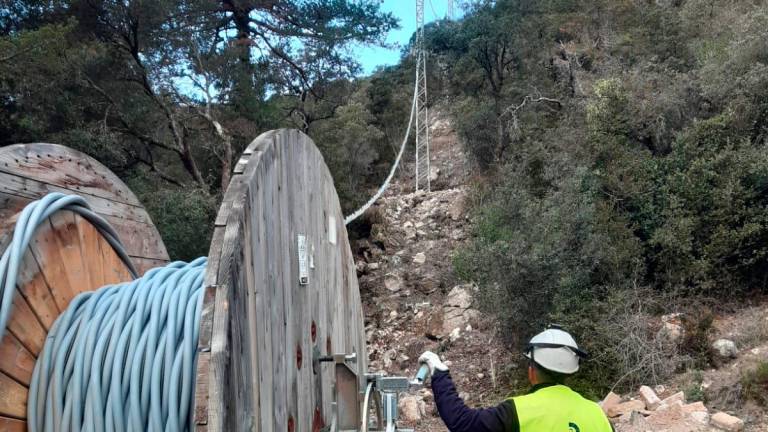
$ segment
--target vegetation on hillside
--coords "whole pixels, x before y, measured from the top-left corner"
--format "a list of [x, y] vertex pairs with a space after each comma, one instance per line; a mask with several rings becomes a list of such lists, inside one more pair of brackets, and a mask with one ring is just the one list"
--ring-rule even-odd
[[[572, 329], [593, 355], [580, 387], [594, 391], [662, 377], [679, 367], [700, 366], [708, 360], [707, 330], [713, 316], [699, 307], [767, 291], [768, 269], [768, 5], [762, 0], [478, 0], [467, 3], [463, 19], [431, 23], [426, 30], [432, 98], [449, 109], [461, 141], [477, 168], [472, 239], [454, 257], [458, 275], [478, 284], [482, 307], [496, 316], [509, 343], [516, 347], [550, 321]], [[131, 1], [87, 0], [27, 1], [9, 0], [0, 12], [0, 145], [36, 141], [60, 142], [98, 158], [125, 179], [149, 209], [174, 258], [189, 258], [206, 253], [208, 239], [199, 230], [210, 226], [235, 156], [260, 132], [278, 127], [298, 127], [314, 137], [332, 171], [345, 210], [355, 208], [384, 177], [397, 151], [410, 107], [413, 65], [407, 46], [401, 63], [361, 79], [350, 43], [378, 43], [397, 23], [372, 0], [351, 2], [338, 0], [245, 2], [237, 0]], [[686, 318], [687, 335], [679, 349], [669, 346], [648, 317], [674, 309], [695, 311]]]
[[[478, 283], [483, 307], [496, 315], [515, 347], [549, 322], [558, 322], [575, 331], [594, 356], [589, 366], [587, 387], [600, 390], [649, 378], [660, 379], [677, 367], [706, 361], [708, 345], [698, 340], [685, 341], [678, 357], [644, 317], [671, 309], [718, 299], [735, 300], [756, 291], [765, 292], [768, 273], [768, 6], [765, 2], [696, 0], [668, 1], [502, 0], [476, 3], [463, 21], [437, 25], [429, 35], [434, 63], [441, 65], [445, 84], [443, 95], [453, 107], [453, 118], [465, 147], [485, 174], [475, 194], [474, 237], [454, 258], [459, 275]], [[709, 324], [692, 322], [692, 331]]]

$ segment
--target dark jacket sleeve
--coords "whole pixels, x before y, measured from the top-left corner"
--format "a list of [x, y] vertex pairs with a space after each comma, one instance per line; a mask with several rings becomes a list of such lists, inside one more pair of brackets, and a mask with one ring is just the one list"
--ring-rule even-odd
[[510, 399], [495, 407], [482, 409], [470, 409], [459, 396], [449, 373], [437, 371], [432, 377], [432, 389], [436, 405], [440, 416], [450, 432], [519, 432], [519, 424], [514, 402]]

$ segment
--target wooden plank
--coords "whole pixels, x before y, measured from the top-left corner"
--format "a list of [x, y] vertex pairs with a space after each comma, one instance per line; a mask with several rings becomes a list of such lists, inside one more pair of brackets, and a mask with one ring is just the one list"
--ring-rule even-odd
[[13, 227], [16, 221], [18, 214], [22, 211], [24, 207], [32, 201], [31, 199], [17, 196], [6, 193], [0, 192], [0, 229], [4, 232]]
[[[204, 282], [205, 290], [203, 298], [198, 345], [199, 358], [197, 366], [197, 383], [195, 391], [194, 421], [198, 430], [207, 429], [210, 405], [214, 403], [218, 404], [222, 402], [216, 398], [211, 402], [210, 398], [211, 392], [210, 383], [214, 373], [211, 369], [210, 361], [211, 355], [211, 343], [216, 302], [216, 297], [219, 291], [217, 285], [219, 267], [221, 252], [224, 240], [225, 227], [215, 227], [213, 233]], [[226, 337], [226, 335], [217, 335], [217, 337]], [[222, 399], [219, 394], [218, 399]]]
[[23, 344], [26, 349], [36, 357], [42, 348], [46, 337], [46, 331], [24, 298], [17, 291], [13, 297], [12, 310], [9, 319], [7, 329]]
[[201, 315], [201, 325], [199, 334], [198, 351], [210, 352], [211, 347], [211, 342], [215, 300], [217, 292], [218, 270], [220, 266], [220, 262], [221, 250], [224, 240], [225, 229], [216, 227], [212, 236], [211, 249], [208, 261], [204, 283], [205, 290]]
[[292, 140], [290, 134], [280, 134], [277, 138], [278, 157], [276, 162], [277, 172], [276, 176], [277, 182], [276, 198], [279, 207], [276, 232], [279, 236], [277, 240], [281, 252], [277, 264], [277, 269], [279, 276], [276, 287], [282, 298], [282, 317], [283, 321], [280, 330], [284, 341], [285, 361], [282, 377], [285, 378], [278, 383], [282, 386], [279, 396], [275, 398], [279, 404], [283, 405], [284, 415], [276, 419], [281, 426], [292, 416], [296, 427], [300, 427], [300, 421], [297, 417], [298, 413], [298, 396], [295, 390], [298, 382], [298, 374], [297, 357], [300, 346], [295, 333], [295, 322], [301, 320], [300, 311], [295, 308], [295, 299], [298, 288], [298, 268], [297, 231], [295, 227], [295, 198], [292, 182], [293, 175], [298, 175], [292, 170], [301, 169], [294, 157]]
[[132, 280], [132, 278], [126, 266], [108, 242], [103, 237], [99, 237], [99, 242], [101, 253], [100, 257], [102, 261], [101, 265], [103, 270], [104, 278], [104, 284], [115, 284]]
[[[327, 229], [328, 225], [327, 219], [329, 215], [323, 205], [323, 191], [312, 190], [308, 192], [309, 197], [308, 208], [310, 212], [309, 219], [312, 225], [312, 231], [315, 235], [314, 240], [315, 251], [314, 256], [315, 269], [312, 275], [314, 281], [310, 291], [312, 307], [311, 314], [312, 318], [315, 323], [316, 337], [312, 347], [322, 354], [327, 354], [326, 340], [330, 335], [328, 329], [327, 310], [330, 297], [321, 291], [320, 287], [328, 286], [328, 268], [327, 259], [329, 254], [326, 250], [328, 243]], [[313, 386], [314, 406], [320, 410], [321, 415], [331, 412], [333, 397], [331, 389], [323, 384], [333, 380], [330, 368], [321, 368], [321, 372], [314, 376]], [[322, 170], [318, 169], [309, 170], [310, 184], [322, 184]], [[330, 418], [325, 416], [326, 424], [330, 422]], [[312, 160], [307, 163], [312, 164]]]
[[53, 291], [58, 289], [61, 282], [61, 289], [66, 291], [66, 295], [70, 300], [80, 293], [91, 289], [92, 285], [87, 268], [88, 264], [83, 258], [83, 254], [81, 250], [80, 235], [75, 214], [69, 211], [63, 211], [53, 214], [49, 219], [54, 241], [53, 245], [60, 261], [62, 273], [58, 274], [56, 278], [47, 280], [52, 284]]
[[[224, 231], [220, 251], [212, 251], [212, 256], [219, 256], [218, 266], [209, 267], [206, 279], [210, 280], [212, 271], [216, 272], [216, 288], [213, 309], [213, 318], [210, 333], [210, 362], [208, 382], [209, 393], [217, 396], [208, 400], [207, 413], [200, 407], [195, 408], [197, 424], [204, 424], [212, 430], [227, 430], [238, 427], [239, 414], [245, 414], [237, 409], [241, 406], [242, 398], [238, 399], [239, 395], [238, 389], [246, 384], [237, 368], [239, 360], [231, 361], [232, 352], [239, 353], [240, 346], [233, 346], [233, 339], [238, 343], [238, 327], [245, 323], [241, 320], [231, 320], [229, 315], [241, 307], [234, 300], [233, 290], [241, 285], [238, 275], [242, 260], [241, 256], [242, 247], [240, 243], [242, 239], [241, 228], [242, 212], [236, 212], [232, 217], [228, 217], [228, 223]], [[243, 186], [233, 179], [227, 194], [234, 197], [232, 204], [242, 206], [242, 193], [236, 191]], [[204, 310], [211, 306], [204, 304]]]
[[272, 340], [272, 361], [273, 387], [272, 391], [274, 400], [272, 418], [274, 431], [287, 430], [287, 422], [288, 416], [287, 407], [286, 380], [288, 367], [295, 367], [294, 348], [287, 347], [285, 334], [286, 326], [285, 295], [284, 280], [286, 276], [283, 266], [286, 261], [288, 239], [284, 235], [282, 231], [284, 216], [281, 204], [281, 174], [280, 159], [282, 155], [283, 134], [275, 137], [275, 144], [271, 147], [273, 151], [273, 162], [265, 165], [267, 183], [263, 188], [265, 204], [267, 212], [266, 217], [261, 221], [272, 226], [267, 235], [267, 248], [276, 258], [268, 259], [268, 273], [270, 277], [268, 284], [271, 299], [270, 318], [272, 322], [272, 330], [270, 336]]
[[38, 319], [44, 327], [46, 331], [51, 328], [55, 320], [60, 315], [60, 310], [57, 306], [50, 288], [31, 250], [28, 247], [23, 257], [20, 265], [17, 284], [19, 291], [25, 298]]
[[12, 379], [3, 373], [0, 373], [0, 416], [9, 417], [19, 419], [26, 419], [27, 392], [27, 388]]
[[[244, 402], [248, 404], [247, 409], [250, 415], [254, 417], [252, 421], [254, 432], [261, 432], [260, 423], [254, 419], [259, 413], [259, 403], [258, 396], [261, 392], [258, 360], [259, 352], [255, 334], [259, 325], [256, 313], [256, 303], [258, 295], [256, 291], [256, 279], [253, 250], [254, 228], [250, 217], [244, 217], [242, 229], [243, 237], [250, 240], [243, 245], [242, 256], [242, 267], [241, 272], [242, 276], [240, 293], [246, 297], [241, 301], [242, 307], [241, 312], [245, 318], [240, 331], [240, 339], [243, 344], [243, 355], [241, 361], [246, 372], [245, 379], [247, 396], [243, 397]], [[253, 214], [254, 210], [251, 207], [250, 194], [246, 193], [243, 208], [244, 216]]]
[[314, 391], [304, 392], [303, 388], [312, 381], [312, 366], [311, 317], [310, 293], [312, 289], [317, 287], [314, 270], [310, 267], [314, 262], [312, 249], [315, 242], [316, 233], [311, 230], [309, 210], [309, 192], [311, 188], [305, 187], [309, 182], [309, 173], [317, 170], [309, 165], [306, 143], [302, 140], [302, 136], [295, 132], [291, 135], [290, 144], [292, 157], [298, 169], [286, 167], [289, 184], [289, 190], [288, 194], [292, 199], [289, 204], [292, 214], [292, 226], [295, 236], [301, 235], [305, 236], [307, 248], [307, 263], [309, 275], [309, 285], [299, 285], [298, 250], [295, 255], [291, 254], [291, 266], [293, 291], [294, 295], [292, 300], [291, 307], [298, 316], [293, 321], [293, 338], [296, 344], [300, 345], [305, 356], [304, 365], [297, 372], [294, 381], [290, 383], [291, 392], [295, 394], [294, 409], [298, 430], [312, 430], [312, 424], [314, 408]]
[[88, 267], [89, 285], [88, 290], [94, 290], [107, 284], [106, 279], [105, 270], [103, 266], [102, 255], [101, 236], [97, 229], [86, 220], [78, 215], [75, 219], [81, 251], [84, 261], [88, 263]]
[[272, 340], [269, 336], [272, 331], [272, 321], [268, 319], [272, 305], [267, 262], [264, 258], [268, 253], [266, 238], [268, 234], [266, 230], [274, 228], [264, 219], [267, 204], [261, 197], [261, 188], [267, 184], [264, 169], [256, 171], [249, 179], [248, 188], [248, 196], [251, 214], [246, 220], [247, 232], [250, 254], [249, 258], [252, 264], [251, 272], [253, 279], [253, 309], [249, 318], [252, 344], [255, 348], [254, 380], [258, 382], [256, 393], [254, 397], [259, 417], [257, 424], [260, 432], [273, 431], [272, 413], [273, 409], [273, 402], [272, 391], [273, 386], [272, 363]]
[[63, 255], [64, 251], [61, 250], [59, 244], [60, 240], [51, 223], [40, 226], [37, 232], [29, 247], [42, 273], [54, 299], [57, 307], [60, 311], [65, 309], [69, 303], [74, 297], [77, 291], [69, 285], [69, 280], [67, 276], [66, 262]]
[[5, 432], [27, 432], [26, 422], [21, 420], [0, 416], [0, 431]]
[[21, 343], [13, 334], [7, 331], [0, 342], [0, 371], [6, 374], [26, 386], [28, 386], [31, 378], [35, 363], [35, 358]]
[[210, 393], [209, 391], [210, 377], [209, 373], [210, 369], [210, 359], [211, 355], [209, 351], [207, 352], [200, 352], [198, 355], [196, 378], [195, 398], [195, 402], [193, 414], [194, 418], [194, 423], [196, 426], [196, 430], [200, 431], [208, 422], [208, 410]]

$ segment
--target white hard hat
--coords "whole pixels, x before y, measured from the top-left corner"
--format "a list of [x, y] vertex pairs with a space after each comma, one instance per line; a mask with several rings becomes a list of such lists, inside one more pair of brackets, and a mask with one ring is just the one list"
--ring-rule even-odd
[[525, 351], [525, 356], [541, 367], [549, 371], [562, 374], [573, 374], [579, 370], [579, 358], [587, 358], [587, 353], [579, 349], [573, 337], [558, 326], [550, 326], [548, 329], [538, 334], [531, 339]]

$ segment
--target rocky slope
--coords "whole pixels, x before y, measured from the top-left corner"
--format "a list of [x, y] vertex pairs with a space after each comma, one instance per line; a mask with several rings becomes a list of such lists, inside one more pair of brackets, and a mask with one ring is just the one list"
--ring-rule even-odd
[[[370, 235], [354, 243], [366, 324], [366, 333], [372, 370], [380, 370], [392, 375], [412, 376], [418, 368], [417, 359], [424, 350], [439, 352], [448, 362], [459, 389], [471, 404], [496, 404], [502, 397], [499, 393], [508, 388], [505, 375], [498, 366], [511, 364], [510, 355], [495, 342], [492, 324], [473, 307], [473, 285], [459, 282], [452, 271], [452, 252], [466, 239], [468, 228], [466, 206], [469, 172], [468, 165], [450, 125], [438, 116], [432, 127], [431, 164], [432, 192], [413, 192], [413, 163], [406, 164], [384, 198], [366, 215], [364, 223], [370, 224]], [[436, 415], [429, 390], [424, 389], [412, 396], [402, 398], [401, 405], [404, 423], [419, 430], [442, 431], [446, 430]]]
[[[474, 287], [457, 280], [452, 267], [452, 253], [466, 240], [469, 230], [467, 209], [470, 175], [469, 166], [450, 124], [437, 113], [432, 130], [432, 192], [413, 192], [413, 161], [404, 165], [386, 195], [363, 218], [362, 238], [353, 242], [363, 303], [371, 369], [394, 375], [414, 376], [418, 357], [425, 350], [437, 351], [448, 363], [459, 390], [471, 406], [497, 405], [511, 389], [521, 387], [515, 380], [514, 367], [522, 358], [519, 353], [506, 350], [499, 341], [494, 323], [476, 310], [473, 300]], [[619, 396], [611, 393], [604, 401], [606, 412], [613, 406], [612, 419], [619, 432], [666, 431], [674, 432], [720, 430], [768, 431], [768, 417], [763, 407], [744, 397], [743, 373], [768, 363], [768, 309], [765, 301], [756, 301], [754, 305], [716, 318], [709, 336], [717, 367], [678, 374], [663, 385], [649, 381], [645, 391]], [[401, 398], [402, 426], [415, 427], [417, 431], [446, 431], [436, 414], [430, 390], [424, 389]], [[684, 335], [679, 313], [661, 317], [659, 325], [668, 337], [682, 339]], [[659, 401], [648, 403], [647, 389], [655, 393]], [[757, 382], [768, 392], [767, 375], [766, 382]]]
[[[708, 335], [712, 360], [710, 367], [704, 369], [690, 368], [685, 372], [675, 375], [663, 385], [657, 385], [652, 389], [647, 386], [641, 387], [637, 392], [623, 397], [610, 393], [601, 404], [616, 426], [617, 432], [659, 431], [682, 432], [707, 431], [768, 431], [768, 414], [759, 399], [765, 404], [768, 385], [768, 308], [764, 300], [756, 299], [755, 305], [747, 305], [737, 310], [716, 316]], [[681, 343], [685, 338], [685, 329], [681, 324], [684, 314], [672, 314], [661, 317], [662, 330], [672, 342]]]

